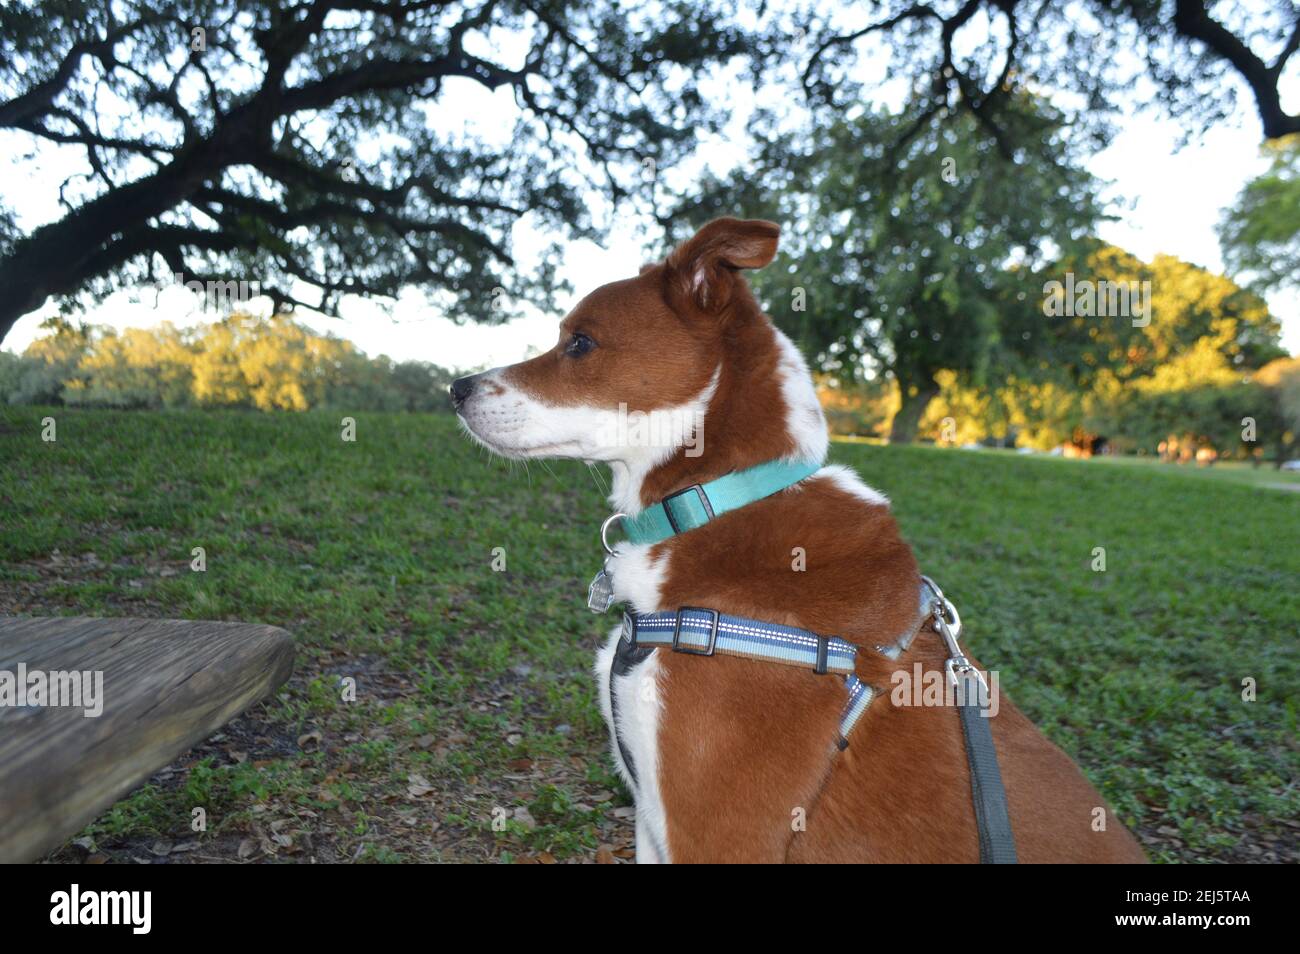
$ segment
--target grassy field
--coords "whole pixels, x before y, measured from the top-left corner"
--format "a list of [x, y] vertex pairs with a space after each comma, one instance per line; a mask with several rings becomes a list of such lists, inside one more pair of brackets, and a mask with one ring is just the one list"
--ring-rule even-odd
[[1109, 457], [1104, 456], [1093, 459], [1092, 463], [1121, 467], [1125, 466], [1155, 468], [1171, 476], [1190, 479], [1210, 479], [1234, 482], [1280, 490], [1300, 491], [1300, 472], [1281, 470], [1271, 464], [1256, 466], [1240, 461], [1220, 461], [1205, 467], [1192, 464], [1168, 464], [1151, 457]]
[[[284, 625], [298, 643], [298, 668], [286, 690], [159, 774], [52, 856], [55, 860], [613, 860], [631, 857], [629, 801], [610, 770], [588, 668], [605, 625], [584, 610], [585, 584], [601, 560], [596, 532], [605, 511], [597, 476], [572, 463], [509, 469], [463, 440], [448, 416], [359, 415], [355, 443], [341, 440], [339, 415], [78, 412], [65, 409], [0, 408], [0, 614], [76, 614], [239, 619]], [[837, 445], [833, 454], [887, 494], [923, 565], [957, 601], [973, 649], [1032, 718], [1078, 760], [1158, 860], [1300, 860], [1297, 730], [1300, 494], [1170, 474], [1166, 470], [916, 448]], [[189, 830], [190, 808], [205, 806], [210, 830], [198, 837]], [[358, 701], [341, 701], [339, 679], [356, 677]], [[40, 419], [57, 419], [57, 442], [41, 442]], [[189, 570], [194, 546], [207, 549], [207, 571]], [[1106, 571], [1091, 569], [1096, 547], [1105, 547]], [[1241, 698], [1248, 677], [1258, 686], [1255, 702]]]

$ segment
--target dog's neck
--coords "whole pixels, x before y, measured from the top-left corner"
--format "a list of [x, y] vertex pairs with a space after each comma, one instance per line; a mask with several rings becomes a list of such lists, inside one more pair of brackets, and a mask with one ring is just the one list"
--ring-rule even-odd
[[694, 415], [699, 424], [692, 443], [657, 450], [611, 463], [613, 486], [610, 502], [614, 510], [633, 514], [673, 493], [773, 459], [784, 458], [824, 460], [828, 445], [827, 424], [806, 364], [794, 345], [761, 313], [729, 330], [723, 337], [718, 367], [712, 380], [695, 401], [675, 412]]

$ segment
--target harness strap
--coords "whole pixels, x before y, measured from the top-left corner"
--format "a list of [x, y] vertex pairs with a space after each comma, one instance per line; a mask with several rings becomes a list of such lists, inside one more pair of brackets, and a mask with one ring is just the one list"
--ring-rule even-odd
[[608, 678], [611, 719], [614, 726], [613, 736], [632, 783], [637, 785], [638, 779], [633, 758], [618, 730], [618, 697], [614, 683], [615, 678], [626, 676], [639, 663], [645, 660], [653, 650], [646, 648], [638, 648], [634, 642], [630, 642], [626, 639], [620, 639], [612, 659]]
[[796, 666], [817, 671], [834, 673], [853, 673], [857, 647], [843, 639], [821, 636], [810, 631], [718, 612], [707, 608], [684, 606], [676, 610], [624, 616], [625, 635], [630, 627], [632, 640], [638, 646], [669, 647], [678, 652], [707, 656], [721, 654]]
[[[840, 719], [836, 744], [842, 752], [848, 745], [848, 738], [878, 693], [856, 677], [853, 669], [858, 647], [838, 637], [828, 637], [797, 628], [726, 614], [709, 608], [684, 606], [675, 611], [623, 615], [623, 630], [610, 668], [610, 700], [616, 744], [634, 784], [637, 777], [632, 758], [619, 733], [613, 678], [624, 675], [659, 646], [690, 655], [711, 656], [721, 654], [800, 667], [822, 674], [834, 672], [843, 676], [848, 697]], [[945, 668], [957, 684], [959, 716], [970, 773], [981, 863], [1017, 863], [1017, 857], [1005, 793], [987, 714], [987, 693], [979, 676], [957, 645], [962, 625], [955, 609], [929, 577], [924, 577], [920, 597], [921, 621], [930, 618], [952, 653]], [[893, 644], [876, 648], [879, 653], [896, 660], [908, 649], [922, 627], [918, 627]]]
[[624, 646], [634, 647], [639, 651], [660, 647], [691, 655], [711, 656], [719, 654], [796, 666], [821, 674], [835, 673], [844, 677], [848, 698], [839, 723], [837, 745], [842, 750], [847, 747], [849, 735], [876, 695], [875, 691], [856, 677], [853, 671], [858, 647], [837, 637], [827, 637], [805, 630], [717, 612], [706, 608], [684, 606], [677, 610], [635, 615], [624, 613], [622, 638], [616, 662]]
[[848, 692], [848, 700], [841, 716], [837, 746], [842, 751], [848, 747], [848, 738], [856, 724], [865, 713], [875, 697], [877, 692], [850, 673], [845, 679]]

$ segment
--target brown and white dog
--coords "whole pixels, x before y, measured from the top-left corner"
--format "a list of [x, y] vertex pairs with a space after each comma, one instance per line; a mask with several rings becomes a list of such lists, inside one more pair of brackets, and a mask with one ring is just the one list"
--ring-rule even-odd
[[[638, 862], [975, 862], [979, 856], [969, 774], [958, 716], [949, 706], [894, 706], [888, 691], [894, 671], [942, 670], [947, 654], [940, 637], [920, 619], [918, 565], [899, 533], [885, 497], [843, 466], [826, 466], [796, 485], [654, 545], [619, 544], [608, 564], [617, 599], [639, 614], [693, 605], [840, 637], [860, 647], [855, 675], [885, 693], [866, 712], [843, 752], [834, 743], [846, 693], [842, 682], [800, 669], [722, 655], [704, 658], [658, 649], [621, 677], [609, 677], [619, 631], [597, 655], [602, 711], [613, 732], [610, 692], [617, 694], [618, 734], [636, 769], [634, 779], [615, 743], [613, 757], [635, 796]], [[604, 462], [613, 470], [613, 510], [631, 514], [687, 487], [778, 458], [825, 460], [828, 431], [805, 360], [758, 306], [739, 270], [763, 267], [776, 255], [779, 229], [770, 222], [718, 219], [637, 277], [604, 285], [585, 297], [561, 323], [558, 345], [532, 360], [461, 379], [451, 388], [459, 416], [471, 434], [495, 453], [518, 459], [558, 457]], [[1137, 862], [1145, 860], [1139, 846], [1068, 757], [1045, 738], [1004, 695], [992, 724], [1019, 857], [1022, 862]], [[628, 440], [628, 414], [662, 422], [657, 441]], [[896, 660], [869, 650], [919, 631], [908, 651]], [[795, 547], [807, 556], [802, 572], [792, 570]]]

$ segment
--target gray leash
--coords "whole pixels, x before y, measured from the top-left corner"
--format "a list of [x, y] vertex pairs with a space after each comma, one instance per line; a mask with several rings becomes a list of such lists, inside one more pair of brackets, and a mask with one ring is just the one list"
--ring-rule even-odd
[[967, 697], [958, 706], [971, 777], [972, 794], [979, 835], [980, 863], [1016, 864], [1017, 858], [1006, 798], [988, 719], [981, 711], [986, 707], [978, 699], [980, 689], [975, 679], [969, 680], [957, 690]]
[[988, 706], [988, 689], [983, 677], [961, 650], [958, 641], [961, 630], [960, 616], [932, 579], [921, 577], [935, 594], [933, 610], [935, 628], [943, 638], [950, 654], [944, 668], [958, 695], [958, 708], [971, 779], [973, 805], [977, 822], [981, 863], [1014, 864], [1018, 862], [1005, 792], [988, 719], [985, 712]]

